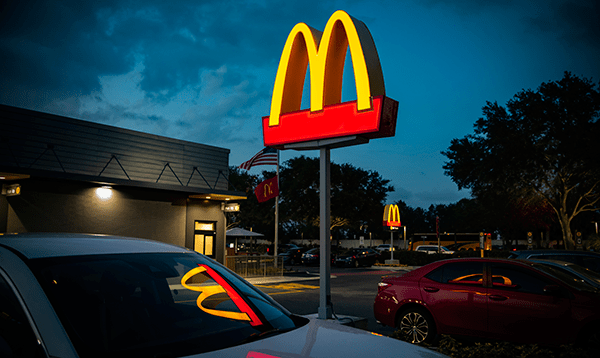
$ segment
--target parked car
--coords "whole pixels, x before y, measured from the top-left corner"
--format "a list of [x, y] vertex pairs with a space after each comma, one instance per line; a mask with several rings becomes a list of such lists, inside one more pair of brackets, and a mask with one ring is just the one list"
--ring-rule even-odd
[[309, 250], [302, 254], [301, 259], [303, 265], [310, 265], [317, 264], [317, 266], [320, 262], [320, 248], [312, 248], [314, 249], [309, 249]]
[[284, 252], [291, 249], [300, 249], [300, 247], [294, 244], [283, 244], [278, 246], [278, 251], [280, 252]]
[[508, 258], [515, 259], [547, 259], [564, 261], [573, 263], [596, 272], [600, 273], [600, 253], [587, 251], [569, 250], [541, 249], [543, 250], [522, 250], [511, 252]]
[[548, 265], [563, 272], [572, 277], [573, 280], [577, 280], [583, 282], [592, 286], [600, 290], [600, 274], [596, 272], [573, 263], [569, 262], [561, 261], [557, 260], [535, 259], [528, 259], [528, 260], [539, 263]]
[[310, 319], [292, 314], [268, 296], [217, 262], [192, 250], [154, 241], [98, 235], [54, 234], [16, 235], [0, 234], [0, 292], [2, 312], [0, 322], [0, 357], [59, 357], [63, 358], [138, 357], [295, 357], [305, 356], [338, 357], [362, 357], [376, 351], [384, 356], [422, 357], [427, 356], [443, 357], [436, 352], [390, 338], [373, 335], [369, 332], [334, 323], [329, 320]]
[[[320, 263], [320, 249], [321, 248], [318, 247], [310, 249], [309, 250], [303, 253], [301, 257], [301, 261], [303, 265], [319, 265]], [[330, 255], [331, 263], [332, 264], [336, 263], [335, 262], [335, 255], [332, 251]]]
[[384, 277], [378, 284], [378, 292], [374, 304], [375, 319], [385, 325], [396, 327], [414, 343], [431, 342], [440, 334], [548, 345], [558, 345], [578, 342], [598, 347], [600, 343], [600, 296], [597, 290], [586, 284], [574, 281], [568, 276], [545, 265], [529, 261], [485, 258], [464, 258], [443, 260], [426, 265], [400, 276]]
[[[438, 253], [438, 249], [438, 245], [420, 245], [414, 250], [417, 252], [421, 252], [429, 254], [434, 254]], [[446, 254], [453, 254], [454, 252], [443, 246], [439, 247], [440, 252], [439, 253]]]
[[[294, 244], [280, 244], [282, 245], [278, 245], [277, 250], [278, 255], [288, 250], [293, 249], [298, 249], [302, 248]], [[267, 250], [266, 254], [269, 255], [273, 255], [274, 253], [274, 245], [272, 244], [268, 246], [267, 245]]]
[[278, 256], [282, 257], [283, 263], [285, 265], [297, 265], [301, 263], [301, 259], [302, 255], [306, 250], [307, 249], [303, 248], [298, 247], [298, 248], [289, 249], [279, 254]]
[[[381, 252], [388, 252], [392, 251], [392, 245], [388, 244], [381, 244], [376, 247], [375, 250]], [[393, 250], [395, 251], [396, 249], [394, 246]]]
[[342, 254], [337, 256], [335, 262], [336, 266], [348, 266], [357, 268], [361, 266], [371, 266], [378, 262], [380, 258], [380, 254], [374, 250], [369, 248], [352, 248]]

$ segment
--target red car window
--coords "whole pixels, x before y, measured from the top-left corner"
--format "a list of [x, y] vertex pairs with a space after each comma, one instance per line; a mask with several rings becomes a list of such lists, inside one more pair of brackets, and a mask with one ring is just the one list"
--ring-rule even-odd
[[479, 285], [483, 285], [483, 264], [478, 262], [454, 262], [443, 265], [425, 276], [427, 278], [437, 282], [444, 283]]
[[544, 295], [544, 287], [555, 283], [531, 270], [515, 265], [500, 263], [492, 263], [491, 268], [492, 277], [496, 278], [492, 280], [494, 288], [504, 288], [523, 292]]

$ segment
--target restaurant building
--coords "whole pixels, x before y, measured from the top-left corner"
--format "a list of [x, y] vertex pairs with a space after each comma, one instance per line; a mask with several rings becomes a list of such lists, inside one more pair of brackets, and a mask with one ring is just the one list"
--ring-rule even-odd
[[229, 149], [169, 138], [76, 119], [7, 106], [0, 104], [0, 184], [2, 191], [0, 198], [0, 233], [27, 232], [58, 232], [108, 234], [150, 239], [186, 247], [223, 262], [226, 254], [225, 241], [226, 221], [224, 211], [229, 204], [246, 198], [245, 193], [235, 191], [228, 182]]

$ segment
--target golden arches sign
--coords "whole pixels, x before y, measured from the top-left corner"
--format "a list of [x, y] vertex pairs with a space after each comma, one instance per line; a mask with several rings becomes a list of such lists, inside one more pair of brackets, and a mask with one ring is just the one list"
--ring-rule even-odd
[[383, 225], [389, 227], [400, 227], [401, 225], [400, 214], [398, 206], [393, 204], [389, 204], [384, 207]]
[[324, 105], [340, 103], [341, 99], [343, 70], [347, 48], [349, 47], [354, 71], [357, 95], [357, 110], [371, 110], [371, 96], [385, 95], [385, 90], [382, 71], [375, 45], [370, 33], [365, 24], [340, 10], [335, 12], [328, 21], [323, 32], [315, 29], [303, 23], [299, 23], [291, 30], [284, 47], [278, 69], [274, 87], [269, 123], [270, 126], [279, 124], [279, 114], [299, 110], [307, 66], [310, 62], [311, 111], [321, 111]]
[[[265, 146], [272, 146], [318, 139], [357, 135], [369, 138], [389, 137], [394, 135], [397, 112], [397, 102], [386, 97], [382, 69], [373, 39], [365, 24], [340, 10], [335, 12], [328, 21], [323, 32], [302, 23], [295, 25], [288, 36], [283, 49], [275, 81], [271, 105], [270, 116], [263, 118], [263, 130]], [[346, 54], [349, 47], [356, 85], [357, 101], [341, 103], [343, 72]], [[303, 90], [307, 68], [310, 63], [310, 111], [300, 111]]]

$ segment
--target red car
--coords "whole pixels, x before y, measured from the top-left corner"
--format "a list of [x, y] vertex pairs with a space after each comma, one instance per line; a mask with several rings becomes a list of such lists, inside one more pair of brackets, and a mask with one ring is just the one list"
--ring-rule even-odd
[[399, 276], [384, 277], [378, 285], [378, 292], [374, 305], [375, 318], [382, 324], [399, 328], [413, 343], [432, 342], [440, 334], [475, 337], [485, 339], [552, 345], [559, 345], [571, 343], [600, 346], [600, 295], [596, 289], [547, 266], [528, 261], [486, 258], [464, 258], [437, 261]]

